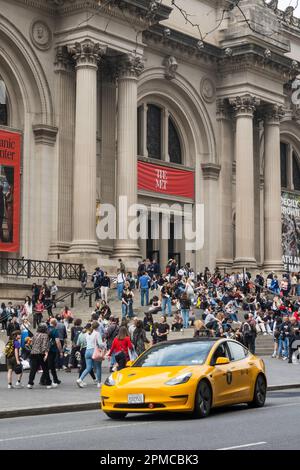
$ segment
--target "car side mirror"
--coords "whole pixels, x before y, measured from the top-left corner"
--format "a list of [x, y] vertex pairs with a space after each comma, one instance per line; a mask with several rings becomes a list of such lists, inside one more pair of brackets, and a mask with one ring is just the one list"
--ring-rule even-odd
[[215, 365], [225, 365], [230, 363], [229, 359], [225, 357], [218, 357], [215, 363]]
[[134, 361], [127, 361], [126, 366], [127, 367], [131, 367], [132, 366]]

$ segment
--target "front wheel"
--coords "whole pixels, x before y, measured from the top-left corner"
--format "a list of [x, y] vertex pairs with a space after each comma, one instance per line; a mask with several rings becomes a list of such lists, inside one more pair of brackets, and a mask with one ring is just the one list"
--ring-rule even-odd
[[256, 408], [263, 407], [265, 403], [267, 390], [267, 386], [265, 377], [261, 374], [257, 377], [255, 385], [253, 400], [249, 403], [247, 404], [251, 407]]
[[195, 406], [193, 414], [195, 418], [204, 418], [208, 416], [210, 412], [211, 408], [212, 400], [212, 393], [210, 385], [204, 380], [202, 380], [199, 384], [197, 388], [195, 400]]
[[105, 412], [106, 415], [110, 418], [116, 420], [120, 420], [124, 419], [127, 415], [127, 413], [117, 412]]

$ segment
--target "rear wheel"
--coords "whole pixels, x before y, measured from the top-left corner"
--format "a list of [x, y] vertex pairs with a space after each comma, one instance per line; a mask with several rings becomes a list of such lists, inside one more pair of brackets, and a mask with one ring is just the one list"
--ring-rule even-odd
[[124, 419], [127, 415], [127, 413], [117, 412], [105, 412], [106, 415], [110, 418], [116, 420], [120, 420]]
[[208, 416], [210, 412], [211, 408], [212, 400], [212, 393], [211, 388], [207, 381], [203, 380], [199, 383], [199, 384], [197, 388], [195, 400], [195, 406], [193, 414], [195, 418], [204, 418]]
[[267, 386], [265, 377], [261, 374], [257, 377], [255, 385], [253, 400], [249, 403], [247, 404], [251, 407], [257, 408], [258, 407], [263, 407], [265, 403], [267, 390]]

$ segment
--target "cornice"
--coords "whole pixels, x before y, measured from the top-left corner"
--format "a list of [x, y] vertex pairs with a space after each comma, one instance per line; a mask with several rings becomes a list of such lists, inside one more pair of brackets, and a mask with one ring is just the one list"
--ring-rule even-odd
[[284, 26], [288, 28], [286, 29], [296, 30], [300, 31], [300, 18], [294, 16], [295, 7], [290, 5], [284, 10], [279, 9], [278, 6], [278, 0], [272, 0], [268, 3], [264, 0], [264, 5], [275, 13], [279, 20], [283, 27]]

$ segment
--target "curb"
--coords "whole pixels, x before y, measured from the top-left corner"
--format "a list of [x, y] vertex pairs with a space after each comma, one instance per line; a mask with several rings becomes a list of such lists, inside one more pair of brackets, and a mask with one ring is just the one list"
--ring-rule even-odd
[[[4, 419], [11, 418], [31, 416], [37, 415], [54, 414], [85, 411], [101, 409], [100, 401], [93, 401], [95, 402], [80, 403], [58, 404], [41, 406], [41, 407], [28, 408], [24, 408], [13, 410], [6, 410], [0, 411], [0, 419]], [[271, 385], [267, 387], [268, 392], [283, 390], [294, 389], [300, 389], [300, 383], [295, 384], [275, 385]]]

